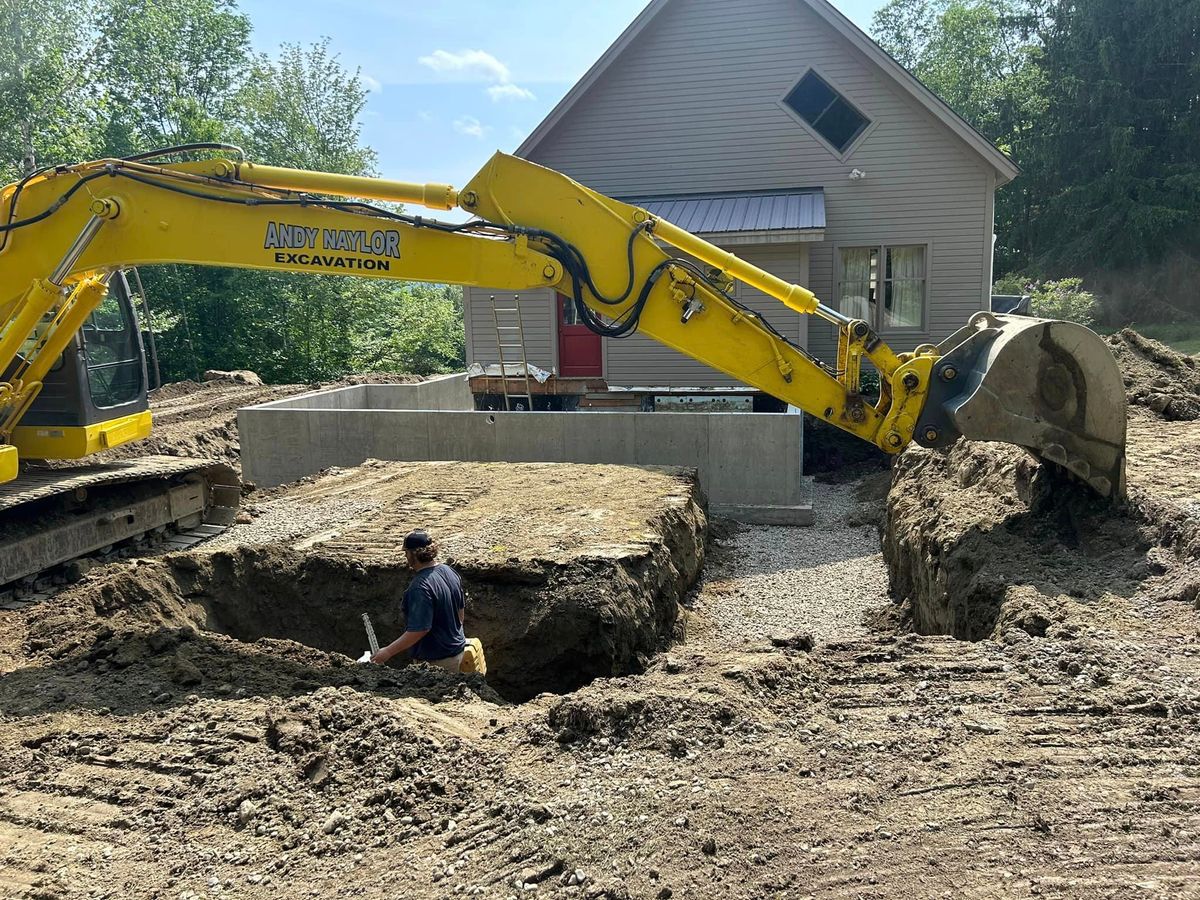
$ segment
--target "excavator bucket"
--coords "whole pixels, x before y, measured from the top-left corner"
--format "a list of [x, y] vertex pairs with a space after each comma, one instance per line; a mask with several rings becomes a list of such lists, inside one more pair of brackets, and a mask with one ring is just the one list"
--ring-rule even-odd
[[982, 312], [940, 344], [928, 398], [915, 437], [920, 445], [936, 447], [949, 445], [960, 435], [972, 440], [1007, 442], [1026, 447], [1040, 457], [1066, 469], [1103, 496], [1124, 497], [1127, 401], [1121, 372], [1107, 344], [1091, 330], [1070, 322]]

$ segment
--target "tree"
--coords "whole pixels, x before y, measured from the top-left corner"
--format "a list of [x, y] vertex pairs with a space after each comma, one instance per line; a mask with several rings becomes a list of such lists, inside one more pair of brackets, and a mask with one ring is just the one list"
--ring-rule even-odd
[[[230, 0], [0, 0], [0, 25], [7, 40], [0, 44], [0, 169], [12, 180], [32, 166], [104, 156], [123, 156], [167, 145], [214, 141], [240, 144], [254, 161], [357, 175], [375, 175], [376, 153], [362, 143], [360, 122], [368, 93], [358, 72], [345, 68], [326, 40], [308, 47], [285, 44], [275, 56], [250, 52], [250, 22]], [[372, 370], [443, 371], [463, 364], [461, 290], [346, 278], [184, 266], [156, 266], [142, 270], [148, 296], [158, 311], [156, 332], [165, 377], [196, 377], [206, 368], [255, 368], [269, 381], [302, 382], [337, 378], [360, 366]]]
[[1200, 242], [1200, 93], [1200, 4], [1192, 0], [1091, 0], [1086, 4], [1056, 0], [1048, 9], [1041, 63], [1047, 88], [1047, 108], [1032, 151], [1046, 194], [1034, 236], [1043, 266], [1081, 271], [1120, 269], [1161, 262], [1179, 252], [1194, 257]]
[[249, 37], [251, 28], [248, 18], [237, 10], [235, 0], [103, 0], [102, 58], [109, 101], [109, 115], [105, 137], [110, 152], [117, 155], [188, 142], [220, 140], [224, 136], [238, 90], [250, 69]]
[[6, 183], [32, 171], [45, 162], [55, 162], [92, 156], [97, 144], [96, 130], [103, 94], [97, 83], [99, 37], [95, 25], [94, 3], [89, 0], [6, 0], [0, 6], [0, 175]]
[[365, 327], [355, 335], [353, 371], [372, 372], [402, 372], [427, 375], [461, 370], [465, 362], [465, 335], [463, 325], [463, 291], [460, 286], [415, 284], [400, 286], [387, 285], [389, 289], [367, 300], [363, 318]]
[[[1045, 78], [1040, 66], [1039, 19], [1029, 0], [891, 0], [873, 18], [873, 33], [882, 46], [994, 144], [1021, 164], [1030, 138], [1041, 125], [1045, 109]], [[1025, 267], [1031, 251], [1030, 223], [1031, 187], [1035, 180], [1025, 175], [998, 193], [996, 213], [998, 270]]]
[[255, 58], [248, 78], [237, 96], [236, 134], [241, 145], [252, 158], [270, 161], [276, 165], [358, 175], [375, 175], [376, 152], [361, 144], [361, 117], [368, 95], [359, 73], [348, 71], [330, 51], [327, 39], [306, 48], [284, 43], [276, 60], [262, 54]]
[[1016, 136], [1025, 131], [1040, 109], [1042, 92], [1035, 63], [1037, 54], [1036, 20], [1026, 3], [1015, 0], [892, 0], [875, 14], [872, 31], [882, 46], [965, 119], [1005, 150], [1010, 152]]

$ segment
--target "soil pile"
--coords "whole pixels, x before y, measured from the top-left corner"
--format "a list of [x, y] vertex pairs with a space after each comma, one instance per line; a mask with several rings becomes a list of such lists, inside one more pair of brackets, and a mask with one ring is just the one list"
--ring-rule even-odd
[[[1141, 506], [1137, 499], [1123, 512], [1081, 486], [1054, 475], [1025, 452], [1011, 446], [958, 443], [947, 452], [908, 450], [897, 463], [894, 485], [889, 498], [884, 547], [893, 595], [906, 601], [911, 624], [922, 633], [947, 633], [963, 639], [1001, 638], [1012, 627], [1040, 637], [1065, 616], [1067, 607], [1101, 604], [1111, 594], [1132, 595], [1152, 572], [1177, 578], [1184, 563], [1177, 555], [1180, 519], [1156, 505]], [[1194, 522], [1185, 529], [1194, 534]]]
[[884, 543], [893, 595], [905, 601], [905, 611], [919, 632], [952, 634], [968, 640], [1002, 636], [1012, 626], [1040, 636], [1080, 603], [1099, 604], [1112, 595], [1194, 599], [1199, 591], [1197, 569], [1200, 558], [1200, 423], [1200, 373], [1196, 361], [1127, 329], [1108, 339], [1124, 375], [1131, 407], [1128, 428], [1128, 502], [1118, 508], [1044, 466], [1025, 451], [1010, 445], [960, 442], [944, 453], [911, 448], [899, 458], [888, 503], [888, 520]]
[[1095, 624], [1096, 613], [1079, 607], [1103, 607], [1113, 596], [1194, 601], [1200, 590], [1200, 505], [1196, 501], [1200, 427], [1192, 423], [1167, 423], [1149, 412], [1131, 415], [1129, 426], [1129, 499], [1118, 507], [1040, 463], [1026, 452], [1013, 446], [961, 442], [945, 452], [910, 449], [897, 460], [883, 544], [893, 596], [903, 601], [905, 613], [919, 632], [951, 634], [962, 639], [1001, 638], [1011, 627], [1042, 636], [1056, 623], [1075, 618]]
[[1126, 328], [1108, 338], [1108, 342], [1122, 370], [1129, 403], [1147, 407], [1165, 419], [1189, 421], [1200, 419], [1200, 363], [1196, 358], [1178, 353], [1166, 345], [1143, 336], [1131, 329]]

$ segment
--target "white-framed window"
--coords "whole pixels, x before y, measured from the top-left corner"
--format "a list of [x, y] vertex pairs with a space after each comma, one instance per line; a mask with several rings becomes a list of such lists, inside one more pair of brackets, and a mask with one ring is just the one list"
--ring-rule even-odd
[[924, 328], [928, 291], [928, 266], [929, 248], [927, 244], [897, 244], [843, 246], [837, 247], [837, 291], [839, 310], [845, 315], [866, 321], [877, 331], [918, 330]]

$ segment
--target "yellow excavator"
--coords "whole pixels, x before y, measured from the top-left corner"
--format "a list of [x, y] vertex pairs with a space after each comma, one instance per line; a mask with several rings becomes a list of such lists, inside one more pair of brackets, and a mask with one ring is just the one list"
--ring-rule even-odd
[[[868, 325], [824, 304], [803, 286], [788, 283], [642, 209], [608, 198], [554, 171], [500, 152], [463, 188], [278, 168], [246, 161], [235, 146], [204, 144], [37, 170], [0, 194], [0, 586], [145, 529], [198, 521], [215, 509], [236, 506], [237, 478], [191, 461], [156, 456], [101, 466], [23, 465], [23, 461], [75, 460], [150, 435], [144, 351], [126, 290], [115, 290], [128, 267], [180, 263], [449, 283], [516, 291], [550, 287], [573, 299], [581, 320], [600, 335], [617, 337], [638, 331], [893, 454], [910, 444], [943, 448], [959, 438], [1015, 443], [1062, 467], [1102, 495], [1120, 498], [1124, 491], [1126, 404], [1121, 375], [1104, 341], [1078, 324], [981, 312], [942, 343], [896, 353]], [[819, 362], [735, 297], [737, 280], [770, 295], [790, 310], [832, 322], [840, 335], [836, 364]], [[459, 225], [399, 212], [368, 200], [467, 212], [474, 218]], [[872, 403], [859, 388], [865, 361], [880, 373], [879, 397]], [[173, 161], [185, 153], [206, 158]]]

